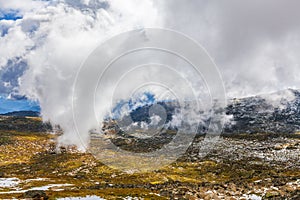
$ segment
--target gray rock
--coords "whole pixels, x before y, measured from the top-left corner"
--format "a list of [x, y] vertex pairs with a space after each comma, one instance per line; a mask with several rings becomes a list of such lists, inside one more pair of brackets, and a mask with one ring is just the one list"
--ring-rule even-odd
[[47, 200], [50, 198], [46, 195], [45, 191], [41, 190], [29, 190], [30, 191], [26, 191], [24, 194], [24, 198], [27, 198], [35, 200]]

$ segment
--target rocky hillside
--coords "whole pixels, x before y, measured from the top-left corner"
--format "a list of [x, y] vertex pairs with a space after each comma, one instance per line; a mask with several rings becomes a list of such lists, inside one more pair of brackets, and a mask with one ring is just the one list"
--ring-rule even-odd
[[225, 127], [225, 131], [228, 133], [255, 133], [259, 132], [264, 133], [292, 133], [296, 132], [300, 130], [300, 92], [296, 90], [287, 90], [269, 94], [239, 99], [233, 99], [226, 109], [226, 115], [233, 115], [233, 121]]
[[35, 111], [32, 111], [28, 110], [30, 111], [16, 111], [10, 112], [3, 114], [0, 115], [6, 116], [10, 116], [23, 117], [39, 117], [40, 115], [40, 113]]
[[[224, 133], [228, 134], [235, 133], [294, 133], [300, 130], [300, 91], [289, 89], [287, 90], [281, 91], [269, 94], [255, 96], [243, 98], [233, 98], [225, 109], [226, 117], [232, 119], [226, 122], [224, 130]], [[128, 117], [135, 123], [144, 123], [148, 124], [151, 122], [149, 112], [149, 111], [154, 102], [150, 102], [131, 111], [129, 116], [124, 116], [121, 120], [122, 125], [130, 125], [125, 123]], [[173, 116], [178, 105], [171, 102], [158, 102], [156, 103], [164, 108], [167, 116], [165, 123], [172, 121]], [[210, 118], [205, 119], [205, 116], [203, 121], [198, 129], [199, 133], [205, 133], [210, 120]], [[198, 114], [201, 115], [201, 110]]]
[[29, 117], [9, 116], [0, 116], [0, 130], [10, 130], [17, 131], [36, 132], [44, 132], [51, 131], [52, 129], [52, 127], [50, 123], [46, 123], [42, 122], [41, 118], [35, 117]]

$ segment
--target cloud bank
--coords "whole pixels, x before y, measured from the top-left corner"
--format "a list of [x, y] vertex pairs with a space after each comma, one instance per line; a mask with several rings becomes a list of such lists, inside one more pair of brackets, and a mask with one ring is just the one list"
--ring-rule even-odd
[[268, 0], [264, 1], [254, 0], [241, 1], [235, 0], [224, 1], [210, 0], [190, 1], [182, 3], [180, 0], [171, 1], [166, 1], [160, 2], [160, 13], [164, 13], [165, 26], [171, 28], [181, 31], [196, 39], [206, 48], [217, 64], [223, 76], [228, 95], [232, 97], [236, 97], [252, 95], [259, 93], [266, 93], [282, 89], [289, 87], [298, 89], [300, 84], [299, 73], [300, 56], [297, 56], [300, 49], [300, 22], [299, 20], [300, 14], [297, 10], [300, 5], [299, 1]]
[[[0, 23], [0, 95], [5, 96], [12, 94], [24, 95], [30, 99], [39, 101], [42, 115], [44, 120], [49, 120], [54, 124], [60, 124], [66, 133], [60, 142], [80, 144], [73, 136], [74, 130], [72, 119], [72, 87], [76, 73], [80, 65], [97, 45], [111, 37], [125, 31], [145, 27], [159, 27], [177, 30], [195, 39], [206, 48], [216, 63], [222, 75], [227, 92], [228, 98], [246, 96], [289, 88], [299, 88], [300, 82], [300, 55], [300, 14], [297, 9], [300, 5], [300, 1], [268, 0], [264, 1], [254, 0], [241, 1], [237, 0], [230, 0], [223, 2], [216, 0], [183, 1], [179, 0], [168, 1], [150, 0], [139, 1], [135, 0], [111, 0], [107, 1], [99, 0], [55, 0], [51, 1], [25, 0], [21, 1], [11, 0], [9, 1], [0, 1], [0, 12], [2, 16]], [[14, 13], [15, 17], [5, 18], [5, 13]]]
[[[0, 64], [1, 73], [6, 73], [11, 68], [16, 69], [18, 73], [2, 76], [1, 88], [3, 93], [9, 93], [8, 89], [12, 90], [26, 96], [27, 98], [39, 101], [41, 108], [41, 113], [44, 120], [49, 120], [54, 124], [60, 124], [66, 133], [61, 140], [62, 143], [73, 143], [80, 145], [81, 141], [74, 139], [74, 129], [72, 117], [72, 88], [76, 72], [81, 64], [95, 47], [105, 40], [117, 34], [125, 31], [143, 27], [159, 25], [160, 23], [157, 17], [158, 13], [151, 1], [147, 0], [142, 3], [138, 1], [113, 1], [109, 2], [103, 1], [33, 1], [29, 0], [25, 3], [20, 5], [18, 1], [1, 2], [1, 9], [15, 9], [22, 13], [22, 19], [14, 20], [0, 20], [0, 27], [5, 27], [6, 30], [2, 29], [2, 36], [0, 42], [0, 48], [6, 51], [1, 51]], [[26, 64], [26, 67], [20, 69], [20, 60]], [[10, 77], [8, 81], [3, 79]]]

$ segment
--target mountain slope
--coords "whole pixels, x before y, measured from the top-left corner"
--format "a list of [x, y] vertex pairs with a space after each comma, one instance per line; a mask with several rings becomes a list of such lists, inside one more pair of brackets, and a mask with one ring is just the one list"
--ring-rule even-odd
[[16, 111], [5, 113], [6, 114], [1, 114], [1, 115], [5, 116], [9, 116], [24, 117], [39, 117], [40, 115], [40, 113], [36, 111], [33, 111], [30, 110], [26, 111]]
[[[223, 132], [228, 134], [237, 133], [293, 133], [300, 130], [300, 91], [296, 90], [289, 89], [272, 93], [242, 98], [235, 98], [231, 100], [225, 109], [226, 118], [231, 119], [226, 121]], [[144, 123], [149, 124], [151, 121], [149, 113], [149, 109], [153, 104], [152, 102], [132, 110], [128, 116], [123, 117], [122, 119], [130, 117], [133, 122]], [[166, 123], [172, 121], [176, 109], [179, 109], [178, 105], [172, 103], [156, 102], [156, 104], [161, 104], [166, 111], [167, 115]], [[203, 112], [199, 111], [199, 115], [203, 115], [202, 121], [198, 130], [199, 133], [205, 133], [208, 128], [210, 117], [204, 116]]]
[[226, 109], [226, 115], [233, 115], [233, 123], [226, 125], [225, 132], [230, 133], [255, 133], [259, 132], [276, 133], [292, 133], [300, 130], [300, 92], [296, 90], [287, 89], [287, 90], [278, 92], [265, 95], [261, 95], [257, 96], [244, 98], [240, 99], [233, 99]]

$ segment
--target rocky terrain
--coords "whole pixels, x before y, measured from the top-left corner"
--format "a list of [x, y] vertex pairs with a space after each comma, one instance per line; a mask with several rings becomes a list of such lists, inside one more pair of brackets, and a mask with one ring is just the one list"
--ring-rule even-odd
[[224, 132], [231, 133], [255, 133], [259, 132], [268, 133], [294, 133], [300, 130], [300, 91], [291, 89], [282, 91], [265, 95], [256, 96], [239, 99], [233, 99], [229, 105], [226, 109], [226, 115], [233, 115], [233, 124], [228, 124]]
[[0, 115], [4, 116], [8, 116], [23, 117], [39, 117], [40, 115], [40, 113], [35, 111], [30, 111], [31, 110], [27, 111], [15, 111], [2, 114]]
[[0, 115], [0, 130], [11, 130], [16, 131], [39, 132], [48, 132], [52, 130], [52, 127], [50, 123], [43, 123], [40, 117], [34, 117], [14, 116], [10, 116]]
[[[68, 197], [81, 197], [85, 199], [228, 199], [300, 199], [300, 136], [299, 132], [300, 100], [300, 93], [295, 90], [288, 90], [284, 95], [277, 93], [270, 96], [257, 96], [239, 99], [233, 99], [225, 110], [226, 114], [232, 117], [232, 121], [227, 122], [224, 132], [220, 137], [214, 138], [215, 143], [211, 151], [204, 155], [201, 151], [201, 142], [205, 139], [203, 134], [197, 134], [187, 151], [172, 164], [150, 172], [120, 171], [106, 166], [89, 153], [79, 152], [75, 146], [57, 146], [56, 139], [61, 132], [55, 134], [51, 133], [52, 127], [49, 123], [43, 123], [39, 117], [0, 116], [0, 199], [62, 199]], [[136, 129], [129, 134], [117, 124], [121, 121], [113, 120], [104, 121], [103, 131], [105, 135], [100, 136], [92, 132], [91, 144], [103, 139], [109, 140], [120, 149], [137, 153], [150, 152], [161, 148], [172, 140], [176, 134], [176, 129], [162, 129], [158, 132], [153, 133]], [[130, 115], [134, 122], [140, 122], [151, 123], [150, 116], [151, 104], [133, 109]], [[165, 107], [167, 123], [171, 121], [176, 105], [171, 102], [160, 102], [159, 106]], [[113, 151], [109, 153], [111, 159], [115, 159]], [[207, 129], [204, 125], [199, 133]], [[287, 96], [287, 92], [292, 98], [282, 98]]]
[[[284, 90], [272, 93], [242, 98], [234, 98], [230, 100], [227, 107], [221, 109], [226, 118], [231, 119], [226, 121], [223, 132], [227, 134], [244, 133], [294, 133], [300, 131], [300, 91], [291, 89]], [[171, 122], [176, 109], [181, 109], [179, 105], [174, 102], [163, 102], [159, 101], [155, 102], [151, 96], [150, 100], [146, 100], [143, 102], [137, 102], [143, 105], [135, 108], [129, 100], [128, 104], [130, 109], [129, 115], [123, 116], [118, 122], [124, 126], [131, 124], [126, 124], [127, 121], [135, 123], [144, 123], [148, 124], [151, 122], [150, 117], [150, 110], [153, 105], [158, 105], [163, 108], [166, 113], [165, 123]], [[207, 130], [211, 119], [211, 115], [203, 116], [203, 117], [198, 129], [199, 134], [204, 134]], [[203, 111], [199, 111], [199, 116], [203, 115]], [[121, 110], [119, 105], [114, 110]], [[126, 105], [123, 101], [122, 105]], [[220, 109], [216, 109], [219, 113]], [[128, 120], [129, 117], [132, 120]]]
[[[65, 197], [97, 197], [107, 199], [300, 199], [300, 165], [299, 161], [300, 151], [300, 136], [296, 134], [247, 134], [225, 135], [220, 138], [211, 152], [205, 157], [200, 156], [199, 147], [199, 142], [204, 138], [200, 136], [196, 137], [194, 142], [185, 154], [172, 164], [151, 172], [137, 173], [124, 172], [109, 168], [89, 154], [78, 152], [75, 147], [57, 148], [55, 141], [56, 135], [40, 132], [27, 132], [7, 130], [0, 130], [0, 199], [26, 198], [39, 199], [57, 199]], [[36, 119], [25, 118], [30, 121]], [[121, 147], [124, 143], [118, 143]]]

